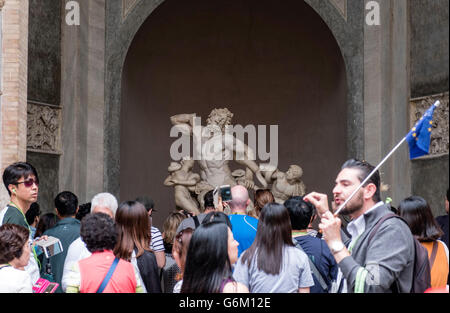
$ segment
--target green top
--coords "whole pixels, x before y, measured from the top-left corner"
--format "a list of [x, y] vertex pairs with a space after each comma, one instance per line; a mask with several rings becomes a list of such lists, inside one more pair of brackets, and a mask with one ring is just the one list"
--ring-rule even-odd
[[[29, 239], [32, 240], [31, 235], [31, 229], [26, 219], [25, 215], [15, 204], [11, 202], [6, 207], [4, 210], [0, 211], [0, 225], [7, 224], [14, 224], [25, 227], [29, 230]], [[33, 246], [31, 250], [32, 252], [31, 256], [36, 260], [36, 264], [40, 269], [40, 263], [37, 257], [34, 247]]]
[[1, 225], [6, 224], [14, 224], [22, 226], [28, 229], [30, 229], [23, 212], [14, 206], [8, 204], [6, 208], [5, 207], [6, 212], [5, 212], [2, 220], [0, 216], [0, 223]]
[[62, 292], [61, 283], [64, 269], [64, 265], [67, 254], [69, 247], [73, 241], [80, 237], [80, 221], [76, 219], [71, 217], [67, 217], [60, 220], [51, 228], [45, 231], [43, 235], [51, 236], [58, 238], [61, 242], [63, 248], [62, 252], [48, 259], [43, 254], [43, 260], [41, 268], [41, 276], [45, 275], [46, 265], [50, 262], [52, 268], [53, 280], [60, 284], [56, 291], [57, 293]]

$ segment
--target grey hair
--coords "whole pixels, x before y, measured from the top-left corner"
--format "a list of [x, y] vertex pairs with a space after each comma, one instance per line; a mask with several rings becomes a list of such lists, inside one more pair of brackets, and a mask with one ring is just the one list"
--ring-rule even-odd
[[118, 204], [117, 199], [111, 194], [106, 192], [104, 193], [100, 193], [94, 196], [91, 201], [91, 214], [95, 208], [95, 207], [100, 206], [104, 206], [110, 209], [114, 216], [115, 216], [118, 206]]

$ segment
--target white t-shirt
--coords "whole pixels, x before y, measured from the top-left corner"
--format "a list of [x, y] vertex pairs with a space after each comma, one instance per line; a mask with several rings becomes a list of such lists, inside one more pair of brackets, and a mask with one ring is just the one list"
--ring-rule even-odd
[[67, 254], [64, 265], [63, 274], [61, 282], [62, 291], [66, 291], [68, 282], [68, 276], [74, 266], [78, 261], [91, 256], [91, 254], [82, 240], [80, 236], [74, 241], [71, 244], [68, 249]]
[[0, 268], [0, 293], [32, 293], [32, 284], [30, 274], [26, 271], [16, 269], [10, 266]]
[[181, 293], [181, 291], [183, 280], [179, 280], [181, 281], [178, 281], [175, 285], [173, 289], [173, 293]]

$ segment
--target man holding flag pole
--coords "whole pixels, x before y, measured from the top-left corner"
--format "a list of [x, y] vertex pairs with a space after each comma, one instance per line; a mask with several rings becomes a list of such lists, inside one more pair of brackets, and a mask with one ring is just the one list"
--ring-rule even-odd
[[[340, 269], [340, 273], [343, 278], [339, 291], [360, 293], [375, 292], [381, 293], [390, 292], [408, 293], [412, 291], [415, 250], [413, 237], [409, 228], [404, 222], [397, 218], [389, 218], [376, 225], [382, 218], [392, 213], [387, 205], [381, 201], [380, 192], [380, 176], [378, 170], [385, 162], [406, 140], [409, 144], [410, 158], [415, 158], [429, 153], [429, 149], [433, 114], [435, 109], [440, 104], [438, 100], [426, 112], [407, 135], [393, 148], [379, 164], [375, 167], [364, 161], [350, 160], [344, 163], [336, 179], [333, 195], [335, 205], [338, 206], [333, 215], [329, 209], [327, 195], [315, 192], [306, 195], [304, 199], [315, 205], [321, 217], [320, 229]], [[341, 222], [338, 213], [349, 215], [352, 220], [346, 227], [352, 238], [344, 243], [341, 236]], [[376, 234], [370, 234], [377, 225]]]

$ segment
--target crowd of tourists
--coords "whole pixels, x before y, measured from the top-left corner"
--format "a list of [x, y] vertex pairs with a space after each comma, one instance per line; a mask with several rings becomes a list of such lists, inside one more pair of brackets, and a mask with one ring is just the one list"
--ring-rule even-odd
[[[88, 203], [82, 204], [73, 192], [63, 191], [54, 197], [55, 213], [42, 214], [38, 201], [39, 179], [36, 169], [30, 163], [20, 162], [8, 166], [3, 173], [3, 182], [10, 196], [10, 202], [0, 210], [0, 293], [54, 292], [59, 293], [324, 293], [401, 293], [448, 292], [449, 267], [448, 242], [448, 228], [449, 190], [445, 199], [447, 215], [434, 217], [428, 202], [419, 196], [411, 196], [399, 202], [396, 207], [382, 200], [380, 190], [380, 176], [377, 171], [345, 206], [338, 215], [334, 214], [335, 208], [343, 204], [374, 168], [369, 163], [352, 159], [344, 163], [336, 178], [331, 200], [325, 193], [311, 192], [303, 196], [294, 196], [282, 203], [276, 203], [270, 189], [257, 190], [251, 197], [244, 186], [238, 185], [231, 187], [231, 201], [215, 198], [213, 189], [206, 193], [198, 215], [174, 208], [167, 216], [161, 229], [152, 225], [152, 215], [158, 208], [148, 194], [119, 203], [114, 195], [106, 192], [95, 195]], [[55, 287], [42, 289], [42, 285]], [[52, 247], [47, 245], [53, 239]]]

